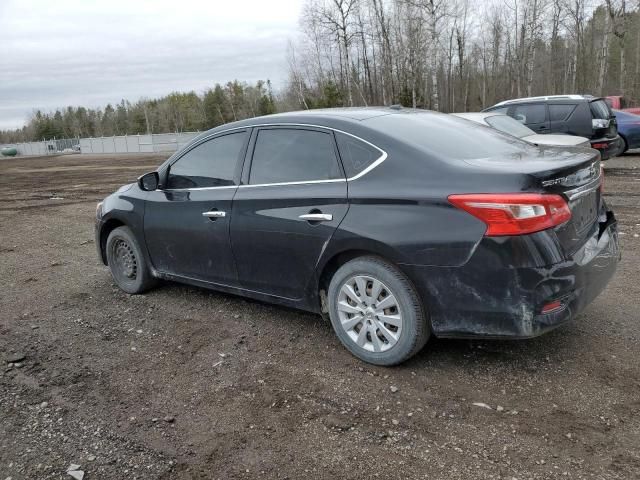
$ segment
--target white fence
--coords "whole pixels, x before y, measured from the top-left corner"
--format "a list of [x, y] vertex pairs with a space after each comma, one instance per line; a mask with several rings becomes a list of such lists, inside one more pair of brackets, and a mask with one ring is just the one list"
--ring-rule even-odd
[[16, 147], [18, 155], [44, 155], [48, 154], [47, 142], [28, 142], [30, 143], [8, 144], [4, 144], [0, 146], [0, 148], [11, 147]]
[[172, 134], [156, 134], [106, 137], [88, 138], [80, 139], [80, 149], [81, 153], [145, 153], [172, 152], [177, 150], [182, 147], [200, 133], [198, 132], [183, 132]]
[[45, 141], [11, 144], [4, 144], [0, 145], [0, 149], [7, 147], [11, 147], [16, 148], [18, 155], [25, 155], [37, 156], [55, 154], [60, 152], [69, 151], [67, 152], [79, 151], [79, 139], [57, 139]]
[[19, 156], [44, 155], [57, 154], [63, 152], [74, 152], [86, 154], [129, 153], [147, 153], [170, 152], [177, 151], [201, 132], [182, 132], [178, 133], [137, 135], [72, 139], [61, 139], [47, 141], [0, 145], [0, 148], [15, 147]]

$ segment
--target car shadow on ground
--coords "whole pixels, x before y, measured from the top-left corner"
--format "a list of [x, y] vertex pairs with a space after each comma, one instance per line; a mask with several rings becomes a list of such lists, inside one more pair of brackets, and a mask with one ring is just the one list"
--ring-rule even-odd
[[[561, 361], [571, 354], [571, 350], [585, 348], [581, 344], [575, 323], [572, 322], [536, 338], [512, 340], [490, 339], [463, 339], [437, 338], [432, 334], [425, 347], [412, 358], [394, 368], [402, 370], [414, 370], [426, 368], [473, 368], [481, 365], [483, 369], [506, 369], [514, 373], [538, 371], [543, 365]], [[248, 314], [255, 317], [254, 322], [259, 322], [263, 328], [275, 327], [291, 331], [303, 337], [314, 336], [323, 336], [317, 342], [318, 354], [331, 347], [343, 352], [341, 359], [350, 362], [357, 366], [365, 364], [348, 353], [342, 346], [334, 333], [330, 322], [319, 315], [284, 306], [279, 306], [261, 301], [163, 280], [153, 292], [153, 295], [188, 297], [200, 306], [202, 302], [212, 306], [216, 305], [223, 306], [232, 315]]]

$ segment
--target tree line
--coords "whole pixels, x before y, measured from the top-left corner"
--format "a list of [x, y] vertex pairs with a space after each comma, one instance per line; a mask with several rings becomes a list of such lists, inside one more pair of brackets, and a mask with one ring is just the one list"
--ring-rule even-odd
[[33, 113], [24, 127], [16, 130], [0, 131], [0, 143], [8, 143], [45, 140], [56, 138], [92, 137], [206, 130], [222, 124], [255, 116], [275, 113], [275, 101], [270, 82], [258, 81], [254, 86], [236, 80], [223, 85], [217, 84], [200, 95], [194, 92], [182, 93], [175, 92], [157, 99], [142, 99], [134, 103], [124, 100], [115, 105], [108, 104], [104, 108], [68, 107], [51, 112], [43, 112], [39, 110]]
[[51, 112], [36, 111], [22, 129], [0, 132], [0, 143], [6, 143], [66, 137], [81, 137], [205, 130], [230, 121], [282, 111], [327, 107], [401, 104], [408, 107], [423, 108], [446, 112], [479, 110], [505, 99], [526, 96], [574, 93], [601, 95], [623, 95], [632, 105], [640, 105], [640, 0], [307, 0], [300, 19], [300, 38], [290, 42], [286, 55], [289, 70], [287, 83], [275, 94], [268, 80], [251, 85], [235, 80], [202, 92], [175, 93], [156, 99], [142, 99], [133, 104], [128, 101], [102, 108], [68, 107]]
[[289, 103], [301, 108], [324, 106], [395, 104], [444, 111], [476, 111], [505, 99], [527, 96], [574, 93], [599, 95], [622, 95], [635, 104], [640, 103], [640, 1], [634, 0], [307, 0], [301, 19], [303, 41], [290, 44], [288, 54], [290, 77], [287, 93]]

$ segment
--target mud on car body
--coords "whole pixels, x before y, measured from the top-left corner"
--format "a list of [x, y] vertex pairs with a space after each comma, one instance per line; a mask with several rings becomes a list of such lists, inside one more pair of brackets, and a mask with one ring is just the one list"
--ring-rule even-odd
[[105, 199], [97, 208], [96, 234], [99, 258], [109, 266], [116, 284], [129, 293], [143, 293], [160, 278], [183, 282], [328, 315], [339, 339], [352, 354], [374, 364], [394, 365], [407, 359], [422, 348], [430, 336], [522, 338], [538, 335], [573, 318], [605, 288], [619, 261], [616, 221], [601, 195], [602, 176], [598, 151], [541, 147], [455, 117], [426, 111], [368, 108], [364, 109], [336, 109], [280, 114], [237, 122], [205, 132], [158, 168]]

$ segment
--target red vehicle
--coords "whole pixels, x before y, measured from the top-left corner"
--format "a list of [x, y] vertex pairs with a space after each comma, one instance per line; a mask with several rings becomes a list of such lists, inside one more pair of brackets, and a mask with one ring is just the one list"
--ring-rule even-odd
[[640, 107], [629, 107], [628, 102], [624, 97], [620, 96], [606, 96], [605, 100], [609, 107], [616, 110], [622, 110], [633, 114], [640, 115]]

